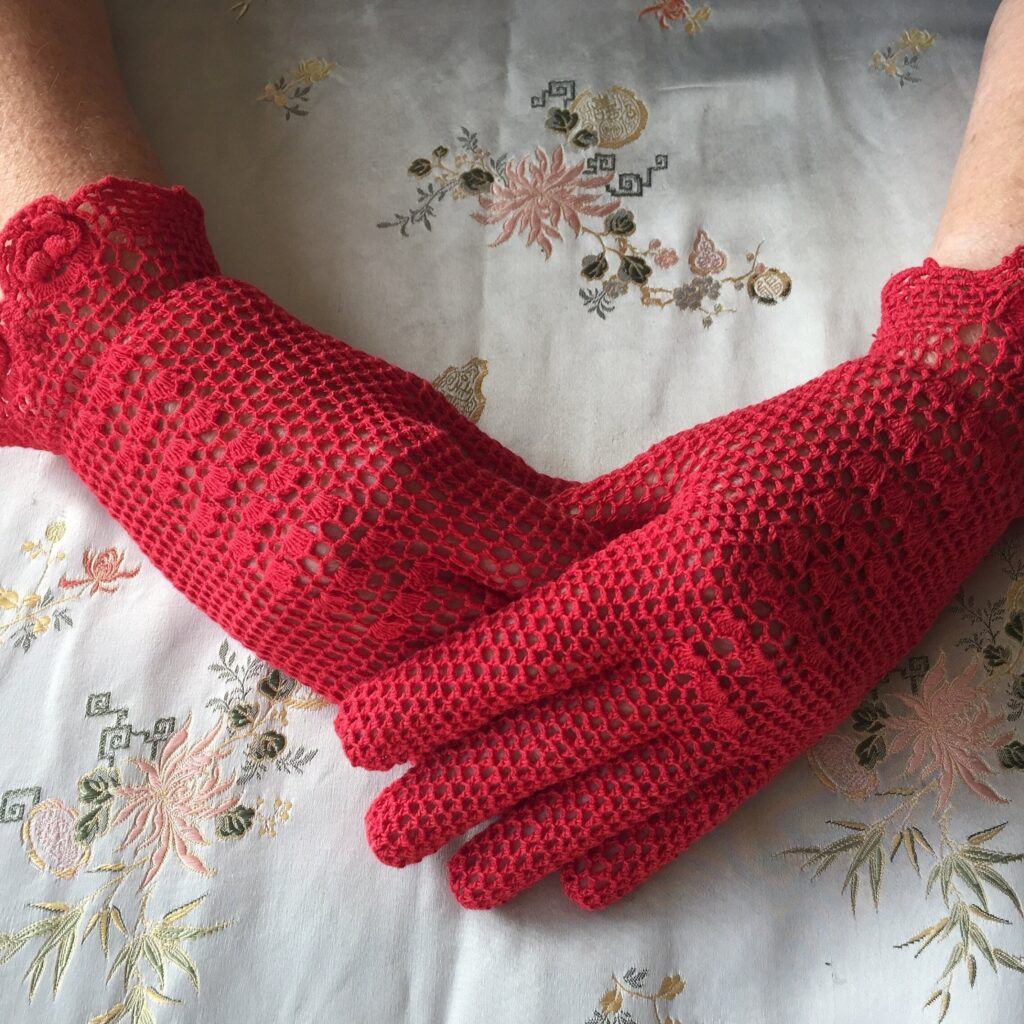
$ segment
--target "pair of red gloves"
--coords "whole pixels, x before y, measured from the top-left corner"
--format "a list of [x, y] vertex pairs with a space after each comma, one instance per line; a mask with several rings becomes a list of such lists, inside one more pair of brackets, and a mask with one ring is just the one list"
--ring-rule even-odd
[[352, 763], [374, 769], [413, 765], [375, 799], [365, 818], [369, 844], [386, 864], [409, 865], [493, 817], [449, 862], [450, 887], [465, 907], [494, 907], [555, 869], [574, 903], [598, 909], [626, 894], [720, 821], [850, 713], [867, 690], [914, 646], [1014, 517], [1024, 512], [1024, 245], [988, 271], [967, 272], [925, 261], [892, 277], [882, 292], [882, 321], [869, 352], [792, 391], [665, 439], [620, 469], [584, 485], [539, 474], [458, 414], [427, 382], [304, 325], [252, 286], [221, 275], [205, 235], [201, 205], [184, 190], [109, 178], [83, 187], [66, 201], [43, 196], [13, 217], [0, 236], [0, 443], [59, 452], [175, 588], [256, 654], [338, 703], [336, 730]]

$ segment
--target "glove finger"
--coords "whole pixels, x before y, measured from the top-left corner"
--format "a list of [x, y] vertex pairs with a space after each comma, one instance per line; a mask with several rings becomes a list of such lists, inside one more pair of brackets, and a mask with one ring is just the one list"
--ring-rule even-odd
[[[643, 588], [633, 582], [629, 567], [644, 555], [631, 535], [623, 535], [593, 557], [574, 564], [556, 580], [541, 585], [503, 609], [434, 644], [378, 676], [345, 689], [334, 725], [352, 764], [382, 770], [421, 758], [425, 753], [472, 732], [503, 713], [579, 684], [631, 659], [648, 637], [631, 623], [635, 617], [615, 610], [643, 607], [659, 640], [666, 628], [656, 620], [662, 597], [653, 587]], [[663, 579], [671, 578], [675, 556], [668, 541], [653, 535], [661, 528], [657, 523], [646, 531], [647, 548], [663, 553]]]
[[699, 786], [739, 757], [739, 745], [727, 738], [701, 745], [680, 737], [666, 736], [527, 799], [503, 817], [467, 842], [452, 858], [448, 866], [450, 888], [460, 904], [471, 909], [485, 909], [500, 905], [549, 874], [628, 827], [641, 823], [679, 798], [679, 794]]
[[765, 785], [774, 774], [773, 768], [762, 762], [751, 763], [740, 760], [715, 774], [702, 784], [689, 790], [671, 807], [654, 815], [644, 823], [626, 830], [563, 867], [561, 873], [563, 889], [570, 900], [585, 910], [603, 909], [628, 894], [682, 853], [693, 843], [727, 819], [741, 804]]
[[381, 861], [398, 867], [416, 862], [473, 827], [511, 807], [527, 797], [606, 762], [670, 730], [694, 745], [708, 745], [726, 729], [735, 731], [740, 725], [727, 709], [711, 707], [706, 695], [713, 680], [699, 669], [665, 678], [648, 666], [648, 670], [616, 673], [614, 679], [596, 681], [544, 700], [508, 715], [432, 754], [384, 790], [366, 813], [366, 827], [369, 844]]

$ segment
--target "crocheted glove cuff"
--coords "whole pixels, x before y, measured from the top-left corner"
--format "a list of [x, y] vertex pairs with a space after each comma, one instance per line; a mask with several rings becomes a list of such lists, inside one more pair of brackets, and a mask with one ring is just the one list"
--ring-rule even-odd
[[[917, 368], [925, 388], [943, 393], [946, 413], [954, 426], [946, 456], [957, 457], [957, 432], [971, 419], [989, 442], [1003, 451], [1011, 466], [1019, 462], [1020, 440], [1024, 426], [1024, 245], [1018, 246], [992, 267], [978, 271], [946, 266], [929, 257], [921, 265], [901, 271], [888, 279], [881, 293], [881, 319], [869, 356], [882, 364], [903, 363]], [[1004, 484], [1015, 493], [1017, 506], [1024, 513], [1024, 478], [1013, 472]]]
[[948, 365], [952, 356], [961, 365], [980, 355], [987, 366], [994, 362], [992, 351], [986, 354], [977, 343], [983, 338], [996, 342], [1008, 335], [1010, 343], [998, 347], [1018, 356], [1024, 344], [1024, 249], [1024, 243], [1003, 257], [998, 264], [984, 270], [972, 270], [941, 265], [931, 257], [890, 277], [881, 291], [881, 320], [871, 349], [871, 353], [907, 357], [931, 366]]
[[127, 325], [149, 304], [189, 281], [220, 273], [206, 236], [203, 211], [198, 201], [180, 186], [168, 188], [137, 181], [108, 177], [81, 187], [65, 201], [51, 194], [34, 200], [11, 218], [0, 233], [0, 432], [0, 443], [62, 452], [66, 425], [86, 381], [96, 373], [103, 354], [114, 346]]
[[882, 321], [872, 350], [894, 350], [911, 338], [925, 338], [933, 334], [941, 334], [952, 326], [971, 324], [983, 325], [1004, 318], [1019, 329], [1024, 327], [1024, 245], [1020, 245], [994, 265], [982, 270], [969, 270], [962, 267], [945, 266], [930, 256], [917, 266], [912, 266], [893, 274], [882, 289]]

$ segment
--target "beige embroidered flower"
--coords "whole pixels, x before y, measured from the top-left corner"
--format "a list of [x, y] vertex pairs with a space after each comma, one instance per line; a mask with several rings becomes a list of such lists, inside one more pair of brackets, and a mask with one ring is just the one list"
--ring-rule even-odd
[[55, 521], [48, 524], [45, 531], [45, 539], [51, 543], [57, 543], [65, 536], [66, 530], [66, 524], [61, 521]]
[[900, 37], [896, 44], [899, 49], [906, 50], [916, 54], [930, 49], [936, 38], [934, 34], [922, 29], [913, 28], [905, 31]]
[[296, 68], [293, 75], [295, 82], [308, 85], [325, 80], [337, 65], [322, 58], [310, 58], [300, 62]]
[[583, 227], [581, 217], [588, 216], [603, 218], [620, 206], [619, 199], [603, 202], [605, 195], [597, 193], [611, 181], [613, 174], [587, 177], [583, 174], [585, 163], [566, 164], [562, 146], [550, 156], [538, 145], [534, 158], [526, 157], [507, 166], [507, 184], [495, 183], [490, 192], [479, 196], [479, 202], [484, 212], [472, 213], [473, 218], [483, 224], [503, 224], [503, 229], [490, 246], [501, 245], [515, 233], [526, 234], [526, 245], [538, 244], [548, 259], [552, 252], [552, 240], [563, 240], [558, 228], [563, 219], [578, 237]]
[[944, 651], [935, 663], [922, 680], [918, 694], [897, 694], [896, 698], [908, 708], [907, 715], [889, 718], [887, 730], [892, 737], [890, 753], [910, 749], [906, 772], [924, 782], [937, 781], [938, 789], [937, 811], [941, 811], [948, 803], [958, 780], [979, 796], [994, 802], [1007, 802], [980, 777], [996, 773], [985, 758], [1010, 740], [1012, 734], [1000, 730], [1005, 724], [1004, 719], [991, 713], [985, 692], [979, 682], [984, 676], [981, 660], [975, 657], [963, 672], [952, 678], [948, 677]]
[[145, 777], [140, 784], [119, 786], [116, 793], [125, 803], [112, 824], [116, 826], [133, 817], [132, 826], [117, 850], [122, 850], [133, 844], [136, 852], [151, 846], [150, 865], [140, 885], [142, 889], [156, 876], [171, 850], [183, 866], [202, 875], [214, 874], [193, 851], [192, 847], [210, 845], [199, 831], [198, 823], [215, 817], [237, 805], [238, 796], [223, 797], [224, 793], [234, 784], [234, 775], [222, 780], [218, 762], [226, 756], [226, 751], [210, 748], [221, 727], [220, 722], [200, 740], [190, 746], [187, 742], [191, 718], [191, 713], [181, 728], [169, 738], [158, 761], [135, 758], [129, 760]]
[[285, 111], [285, 117], [288, 121], [292, 116], [305, 117], [310, 112], [303, 105], [308, 104], [312, 86], [329, 77], [336, 64], [321, 58], [309, 58], [302, 61], [293, 69], [265, 85], [259, 99]]

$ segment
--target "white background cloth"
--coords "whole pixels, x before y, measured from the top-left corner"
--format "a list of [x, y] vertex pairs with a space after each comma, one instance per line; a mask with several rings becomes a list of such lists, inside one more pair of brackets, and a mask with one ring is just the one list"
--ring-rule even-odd
[[[665, 28], [640, 0], [468, 3], [255, 0], [233, 12], [228, 0], [117, 0], [110, 9], [131, 97], [171, 176], [200, 198], [224, 272], [253, 282], [310, 323], [431, 379], [474, 358], [486, 362], [481, 401], [472, 392], [481, 362], [463, 372], [462, 407], [540, 470], [585, 479], [618, 465], [664, 435], [796, 385], [868, 347], [885, 278], [925, 256], [949, 182], [995, 3], [712, 0], [707, 12], [667, 3]], [[944, 996], [922, 1011], [960, 935], [940, 936], [920, 955], [895, 947], [977, 896], [960, 874], [925, 893], [931, 867], [959, 848], [1024, 852], [1024, 750], [1012, 687], [1024, 674], [1015, 610], [1024, 611], [1024, 530], [1011, 533], [914, 656], [882, 683], [878, 708], [846, 726], [635, 895], [589, 916], [568, 903], [553, 877], [497, 912], [464, 912], [447, 893], [443, 855], [400, 872], [377, 864], [363, 842], [362, 811], [386, 780], [345, 764], [326, 709], [298, 690], [281, 702], [255, 689], [267, 669], [253, 665], [241, 699], [221, 659], [247, 655], [173, 591], [56, 457], [6, 449], [0, 455], [0, 1020], [85, 1022], [137, 997], [163, 1022], [381, 1020], [428, 1024], [665, 1021], [733, 1024], [936, 1019]], [[521, 234], [493, 247], [502, 225], [475, 222], [476, 195], [437, 200], [430, 226], [378, 227], [419, 204], [410, 164], [444, 145], [452, 169], [464, 129], [507, 168], [566, 146], [569, 164], [604, 154], [645, 180], [643, 194], [620, 200], [636, 217], [638, 250], [656, 237], [680, 259], [650, 277], [666, 293], [690, 280], [690, 245], [701, 228], [729, 262], [716, 278], [746, 274], [746, 252], [790, 278], [791, 293], [773, 306], [723, 283], [724, 312], [705, 330], [698, 312], [644, 305], [634, 284], [602, 320], [581, 300], [580, 260], [597, 245], [562, 222], [549, 259]], [[135, 819], [117, 820], [134, 792], [157, 815], [159, 781], [146, 791], [144, 769], [186, 723], [188, 747], [212, 732], [224, 793], [203, 792], [204, 769], [174, 777], [193, 802], [180, 818], [210, 844], [186, 844], [212, 875], [171, 851], [139, 894], [162, 840], [116, 852]], [[966, 959], [954, 966], [948, 1021], [1016, 1020], [1024, 977], [1003, 963], [995, 974], [972, 934], [978, 981], [971, 989]], [[843, 851], [818, 879], [785, 849], [832, 842], [885, 819], [876, 910], [869, 855], [860, 869], [856, 917], [841, 886], [855, 851]], [[55, 942], [30, 1003], [25, 978], [51, 933], [25, 931], [34, 921], [68, 916], [81, 900], [83, 913], [54, 997]], [[1024, 954], [1024, 921], [992, 880], [982, 882], [994, 921], [974, 916], [983, 938], [1012, 955]], [[601, 138], [584, 150], [544, 125], [550, 110], [577, 104]], [[139, 860], [112, 894], [129, 936], [110, 923], [106, 961], [96, 926], [81, 935], [121, 875], [96, 867]], [[599, 999], [646, 968], [646, 994], [677, 973], [686, 988], [671, 999]], [[645, 107], [646, 125], [635, 140], [607, 113], [619, 87]], [[944, 818], [934, 810], [941, 786], [933, 755], [956, 765]], [[1021, 864], [995, 854], [987, 866], [1024, 891]], [[108, 972], [120, 950], [141, 935], [135, 969]], [[920, 878], [895, 837], [915, 826]], [[886, 756], [865, 766], [853, 749], [875, 736]], [[159, 932], [163, 915], [202, 896], [202, 902]], [[73, 833], [98, 806], [90, 843]], [[924, 743], [918, 766], [896, 735]], [[168, 927], [212, 928], [220, 931], [169, 938]], [[967, 845], [967, 835], [1006, 823], [1000, 834]], [[237, 718], [247, 702], [262, 716], [254, 727]], [[136, 987], [141, 983], [182, 1003], [166, 1005]], [[235, 798], [232, 813], [202, 817]]]

